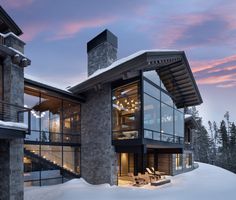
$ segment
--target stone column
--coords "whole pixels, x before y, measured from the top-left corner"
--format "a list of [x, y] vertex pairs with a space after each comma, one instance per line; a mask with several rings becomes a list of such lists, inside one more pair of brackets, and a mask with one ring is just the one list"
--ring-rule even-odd
[[[23, 200], [24, 189], [23, 168], [23, 161], [24, 153], [23, 149], [24, 143], [23, 138], [17, 138], [1, 139], [0, 137], [0, 200]], [[7, 55], [3, 60], [3, 78], [4, 76], [3, 100], [8, 103], [16, 105], [23, 106], [24, 98], [24, 78], [23, 67], [19, 66], [21, 64], [14, 64], [10, 55]], [[16, 108], [9, 106], [4, 106], [4, 112], [7, 113], [3, 116], [3, 120], [8, 121], [17, 122], [17, 112]], [[17, 132], [18, 130], [13, 129], [11, 130]], [[4, 134], [4, 130], [2, 130]], [[23, 121], [23, 115], [22, 118]]]
[[0, 199], [3, 200], [23, 200], [24, 189], [23, 186], [24, 186], [23, 179], [23, 154], [24, 156], [23, 147], [23, 139], [15, 139], [13, 140], [0, 140]]
[[111, 114], [111, 90], [110, 85], [102, 86], [102, 89], [98, 91], [91, 91], [86, 94], [86, 102], [81, 105], [81, 174], [83, 178], [87, 181], [92, 184], [99, 184], [108, 183], [112, 185], [117, 184], [117, 156], [114, 149], [112, 145]]

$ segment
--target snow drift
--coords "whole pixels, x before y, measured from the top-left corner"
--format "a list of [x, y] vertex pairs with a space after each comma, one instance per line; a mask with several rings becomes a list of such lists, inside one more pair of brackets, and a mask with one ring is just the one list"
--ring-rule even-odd
[[111, 186], [107, 184], [97, 185], [92, 185], [81, 179], [75, 179], [63, 184], [51, 186], [25, 188], [25, 200], [96, 200], [128, 200], [132, 199], [139, 200], [143, 199], [152, 200], [207, 200], [211, 199], [216, 200], [221, 200], [223, 199], [228, 200], [235, 199], [236, 195], [236, 174], [230, 172], [221, 168], [206, 164], [199, 163], [199, 168], [190, 172], [171, 177], [171, 183], [161, 186], [156, 187], [154, 186], [145, 186], [141, 188], [137, 188], [132, 186], [123, 187], [115, 186]]

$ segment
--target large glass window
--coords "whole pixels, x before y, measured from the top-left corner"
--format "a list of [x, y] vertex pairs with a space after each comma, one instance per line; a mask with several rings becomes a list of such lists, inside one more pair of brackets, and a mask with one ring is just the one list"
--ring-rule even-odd
[[136, 81], [136, 83], [134, 83], [119, 87], [113, 90], [113, 97], [112, 95], [113, 104], [112, 102], [113, 108], [113, 139], [133, 139], [138, 138], [140, 126], [140, 100], [138, 90], [139, 92], [139, 85]]
[[176, 166], [176, 170], [182, 170], [183, 161], [181, 160], [183, 160], [182, 155], [183, 154], [176, 154], [175, 156]]
[[1, 58], [0, 60], [0, 100], [3, 100], [3, 67], [1, 62]]
[[187, 168], [191, 168], [192, 166], [192, 161], [193, 163], [192, 158], [192, 154], [190, 153], [185, 154], [186, 158], [185, 159], [185, 167]]
[[168, 94], [156, 71], [151, 71], [147, 72], [143, 72], [144, 81], [143, 82], [144, 97], [143, 108], [144, 113], [143, 117], [144, 129], [144, 138], [157, 140], [166, 142], [177, 143], [182, 144], [183, 142], [184, 130], [183, 132], [184, 127], [183, 112], [180, 110], [176, 109], [172, 99]]
[[24, 160], [25, 172], [25, 185], [47, 185], [61, 183], [69, 177], [67, 172], [71, 173], [72, 172], [76, 174], [80, 173], [80, 104], [60, 97], [46, 94], [43, 92], [26, 88], [24, 96], [24, 103], [26, 107], [31, 108], [31, 135], [26, 135], [25, 144], [25, 156]]
[[157, 100], [151, 97], [146, 94], [144, 94], [144, 129], [146, 129], [154, 131], [160, 132], [160, 102]]
[[160, 90], [157, 89], [157, 88], [146, 81], [144, 81], [144, 89], [145, 93], [146, 93], [159, 100], [160, 100]]
[[162, 106], [161, 113], [162, 128], [161, 132], [173, 135], [173, 108], [163, 103], [160, 105]]
[[151, 70], [153, 71], [147, 71], [143, 72], [143, 76], [145, 77], [157, 85], [160, 86], [160, 80], [159, 76], [155, 70]]
[[64, 143], [68, 143], [73, 142], [73, 143], [80, 142], [79, 139], [80, 139], [77, 133], [80, 132], [80, 105], [67, 101], [63, 101], [63, 133], [64, 133], [63, 137], [63, 141]]
[[[26, 135], [26, 140], [37, 141], [41, 140], [40, 139], [40, 122], [41, 114], [37, 107], [40, 103], [40, 93], [36, 91], [30, 90], [26, 90], [24, 94], [24, 106], [28, 108], [31, 108], [30, 116], [31, 120], [30, 129], [31, 129], [31, 133], [30, 135]], [[27, 124], [28, 124], [27, 117], [24, 117], [24, 123]]]
[[184, 117], [183, 113], [177, 110], [175, 110], [175, 135], [177, 136], [184, 137]]
[[40, 110], [41, 116], [41, 131], [43, 138], [42, 136], [42, 141], [44, 138], [44, 142], [61, 142], [61, 128], [62, 108], [62, 99], [57, 98], [42, 94], [41, 97], [41, 101], [39, 106], [38, 107], [39, 112]]
[[78, 147], [76, 147], [64, 146], [63, 149], [63, 167], [71, 171], [78, 173], [80, 173], [80, 152]]
[[173, 106], [173, 102], [170, 96], [165, 93], [166, 92], [161, 92], [161, 100], [162, 102], [167, 104], [171, 106]]

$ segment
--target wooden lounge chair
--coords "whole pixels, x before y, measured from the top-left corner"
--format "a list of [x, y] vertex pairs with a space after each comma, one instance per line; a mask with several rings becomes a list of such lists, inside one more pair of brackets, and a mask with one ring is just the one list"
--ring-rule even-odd
[[[166, 174], [165, 172], [161, 172], [157, 170], [153, 169], [155, 168], [153, 167], [151, 168], [154, 173], [155, 174], [159, 176], [160, 176], [161, 179], [162, 177], [162, 176]], [[165, 177], [166, 176], [164, 176], [164, 177]]]
[[162, 177], [160, 176], [162, 175], [156, 174], [151, 170], [148, 168], [146, 168], [147, 171], [149, 175], [150, 175], [154, 176], [156, 180], [158, 180]]
[[133, 182], [135, 186], [141, 186], [145, 184], [146, 184], [146, 180], [143, 178], [139, 176], [134, 176], [134, 174], [132, 173], [128, 173], [128, 176], [132, 177]]

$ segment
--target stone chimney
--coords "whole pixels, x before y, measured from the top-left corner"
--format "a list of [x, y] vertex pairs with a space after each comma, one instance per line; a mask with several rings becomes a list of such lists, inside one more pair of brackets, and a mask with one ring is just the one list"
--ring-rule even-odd
[[93, 73], [99, 69], [102, 69], [107, 67], [117, 60], [117, 54], [118, 40], [116, 36], [108, 30], [106, 29], [101, 33], [87, 43], [88, 64], [88, 76], [91, 76]]

